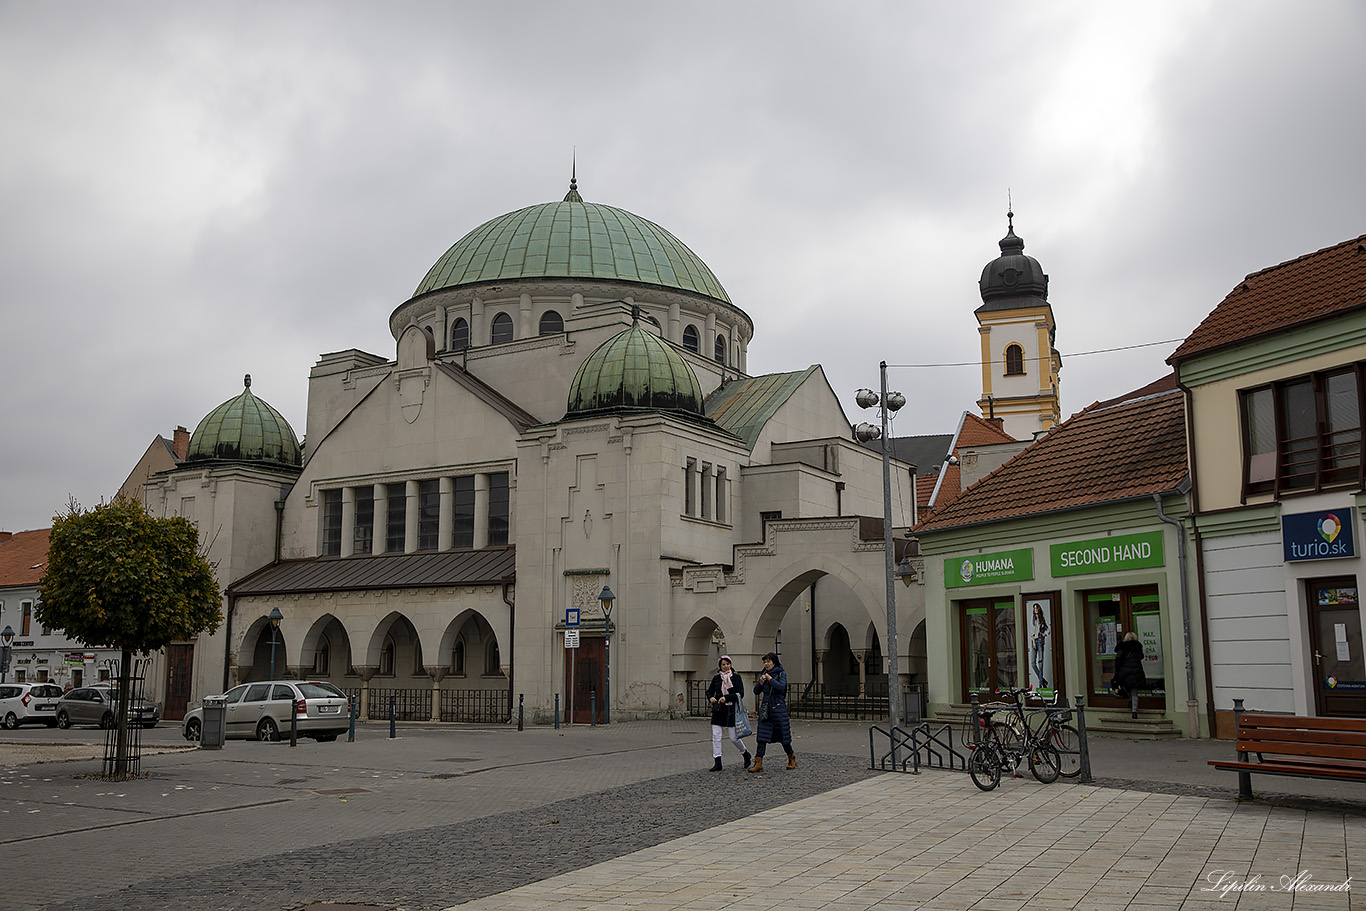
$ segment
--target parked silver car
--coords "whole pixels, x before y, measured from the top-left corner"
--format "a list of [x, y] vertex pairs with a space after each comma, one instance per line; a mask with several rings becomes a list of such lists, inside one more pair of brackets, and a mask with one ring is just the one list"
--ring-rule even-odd
[[52, 683], [0, 683], [0, 721], [6, 729], [14, 729], [23, 724], [39, 723], [51, 727], [57, 724], [55, 713], [57, 702], [62, 694], [62, 686]]
[[[56, 724], [64, 729], [76, 724], [95, 724], [102, 728], [113, 728], [118, 710], [116, 684], [99, 684], [91, 686], [75, 688], [65, 693], [56, 704]], [[160, 720], [158, 706], [154, 703], [144, 699], [134, 701], [129, 708], [130, 723], [147, 728], [155, 727]]]
[[[270, 741], [289, 733], [292, 713], [296, 718], [299, 733], [321, 742], [332, 741], [349, 729], [349, 701], [347, 696], [331, 683], [319, 681], [268, 681], [242, 684], [231, 689], [221, 697], [226, 703], [226, 737]], [[188, 711], [182, 723], [182, 733], [186, 740], [199, 741], [203, 730], [203, 707]]]

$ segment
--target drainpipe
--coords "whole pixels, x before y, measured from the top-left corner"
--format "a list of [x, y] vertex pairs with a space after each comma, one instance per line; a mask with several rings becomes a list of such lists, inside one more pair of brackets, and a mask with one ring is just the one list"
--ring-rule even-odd
[[515, 600], [509, 597], [509, 593], [515, 583], [505, 580], [502, 584], [502, 597], [504, 602], [509, 608], [510, 619], [509, 630], [508, 654], [509, 668], [508, 676], [509, 712], [506, 722], [510, 722], [512, 718], [514, 700], [515, 642]]
[[[1188, 588], [1186, 540], [1184, 525], [1179, 521], [1168, 516], [1163, 510], [1161, 493], [1152, 493], [1158, 519], [1175, 527], [1178, 538], [1178, 550], [1184, 658], [1186, 682], [1188, 695], [1187, 704], [1189, 730], [1192, 739], [1199, 739], [1198, 718], [1198, 703], [1195, 697], [1195, 685], [1191, 644], [1189, 596]], [[1180, 485], [1189, 489], [1188, 483], [1184, 482]], [[1186, 493], [1178, 487], [1176, 493]]]
[[1205, 571], [1202, 538], [1196, 517], [1201, 514], [1202, 509], [1199, 497], [1198, 464], [1195, 454], [1194, 396], [1192, 391], [1181, 379], [1179, 364], [1173, 364], [1176, 374], [1176, 384], [1185, 397], [1185, 413], [1189, 474], [1187, 480], [1191, 501], [1191, 514], [1195, 551], [1201, 630], [1201, 638], [1204, 678], [1207, 696], [1206, 715], [1211, 737], [1217, 737], [1217, 709], [1213, 684], [1208, 611], [1208, 598], [1205, 583]]

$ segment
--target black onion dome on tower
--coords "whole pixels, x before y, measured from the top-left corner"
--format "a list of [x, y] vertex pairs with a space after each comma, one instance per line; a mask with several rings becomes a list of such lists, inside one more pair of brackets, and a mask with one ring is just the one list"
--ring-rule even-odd
[[637, 321], [632, 326], [600, 345], [580, 366], [569, 389], [566, 418], [626, 410], [648, 410], [668, 412], [701, 419], [704, 415], [702, 390], [695, 374], [680, 354]]
[[983, 304], [976, 312], [1012, 309], [1047, 305], [1048, 277], [1036, 259], [1023, 253], [1024, 241], [1013, 231], [1013, 210], [1008, 215], [1008, 232], [999, 242], [1001, 255], [984, 266], [979, 283], [979, 290]]
[[189, 443], [186, 462], [206, 461], [261, 462], [268, 467], [298, 468], [302, 464], [301, 451], [296, 435], [282, 415], [266, 402], [250, 393], [251, 375], [244, 376], [244, 391], [211, 411], [197, 426]]

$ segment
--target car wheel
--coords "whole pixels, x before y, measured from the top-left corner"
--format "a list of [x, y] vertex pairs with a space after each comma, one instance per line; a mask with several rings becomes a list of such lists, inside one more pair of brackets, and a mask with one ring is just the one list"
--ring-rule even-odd
[[191, 741], [199, 741], [201, 738], [201, 722], [197, 719], [191, 719], [186, 722], [183, 733], [186, 740]]
[[259, 741], [274, 741], [278, 739], [278, 727], [275, 721], [271, 718], [267, 717], [260, 720], [256, 729], [256, 736]]
[[64, 729], [68, 729], [70, 726], [70, 719], [68, 714], [65, 710], [58, 713], [56, 723], [59, 728]]
[[115, 719], [112, 713], [106, 712], [101, 718], [99, 725], [100, 729], [109, 729], [113, 728]]
[[3, 723], [5, 728], [12, 730], [19, 728], [19, 722], [17, 716], [14, 712], [9, 712], [5, 717]]

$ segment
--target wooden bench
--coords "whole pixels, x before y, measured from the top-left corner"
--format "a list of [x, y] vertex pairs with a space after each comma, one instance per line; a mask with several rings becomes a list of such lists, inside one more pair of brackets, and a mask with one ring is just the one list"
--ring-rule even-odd
[[1236, 748], [1238, 759], [1225, 761], [1209, 761], [1210, 766], [1239, 773], [1239, 799], [1252, 799], [1251, 773], [1366, 782], [1366, 719], [1346, 718], [1319, 718], [1277, 714], [1241, 713], [1238, 719]]

